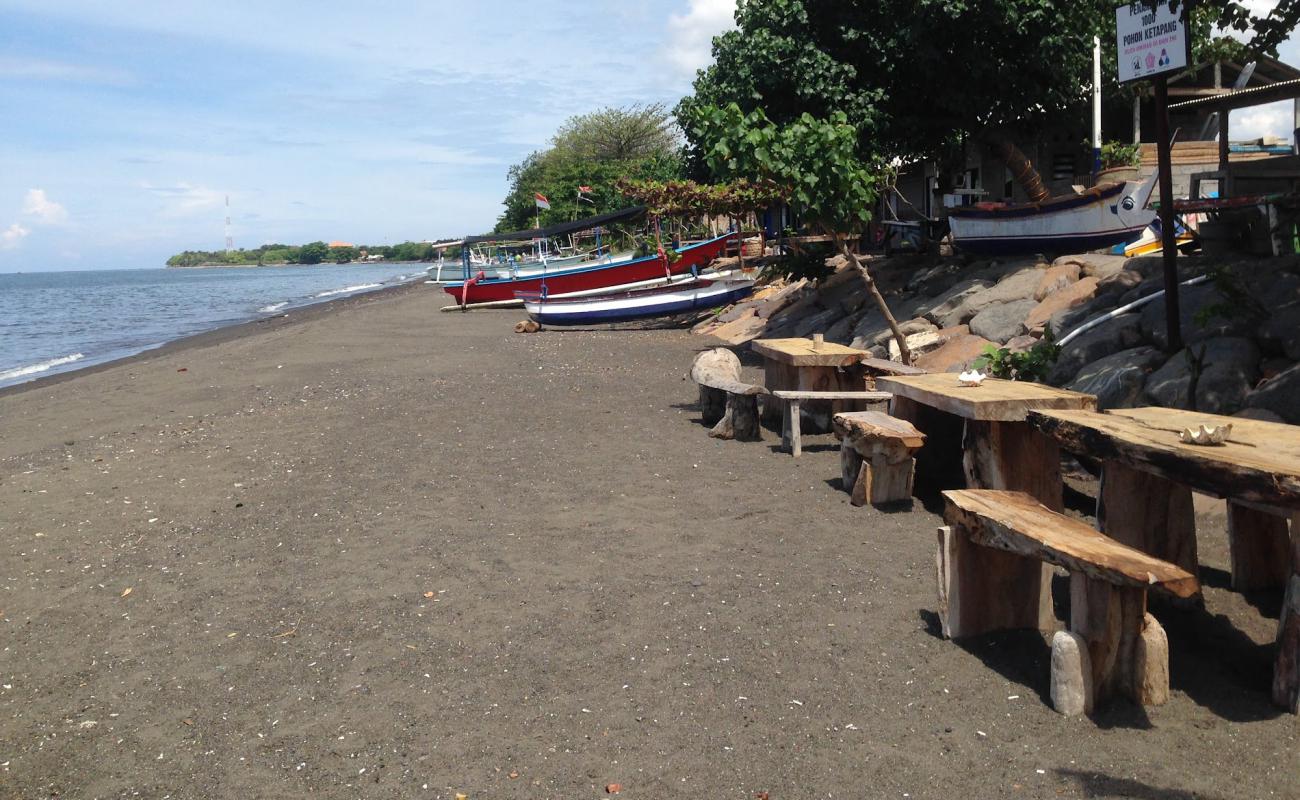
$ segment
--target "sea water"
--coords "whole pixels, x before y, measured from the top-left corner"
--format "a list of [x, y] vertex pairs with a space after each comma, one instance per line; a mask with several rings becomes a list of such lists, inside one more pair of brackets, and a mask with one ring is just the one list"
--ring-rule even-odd
[[0, 387], [131, 355], [185, 336], [243, 322], [286, 313], [292, 309], [424, 278], [424, 265], [412, 263], [185, 269], [118, 269], [0, 274]]

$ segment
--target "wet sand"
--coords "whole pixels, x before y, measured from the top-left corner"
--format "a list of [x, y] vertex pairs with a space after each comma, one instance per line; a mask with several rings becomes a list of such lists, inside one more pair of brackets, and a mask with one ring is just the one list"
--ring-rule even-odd
[[443, 293], [421, 284], [203, 336], [123, 362], [0, 392], [0, 797], [518, 797], [599, 797], [615, 782], [625, 798], [996, 797], [1232, 798], [1300, 796], [1300, 725], [1271, 707], [1267, 693], [1277, 599], [1228, 593], [1221, 514], [1201, 516], [1206, 610], [1157, 610], [1171, 636], [1172, 700], [1147, 711], [1119, 702], [1094, 718], [1061, 718], [1047, 705], [1048, 650], [1036, 633], [992, 636], [961, 646], [936, 636], [932, 511], [887, 514], [849, 507], [829, 437], [814, 437], [798, 462], [764, 444], [712, 441], [700, 425], [686, 368], [703, 341], [679, 331], [511, 334], [521, 312], [439, 314]]

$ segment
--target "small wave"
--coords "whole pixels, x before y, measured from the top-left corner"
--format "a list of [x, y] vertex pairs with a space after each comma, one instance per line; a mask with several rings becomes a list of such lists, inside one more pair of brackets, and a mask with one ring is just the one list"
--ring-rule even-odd
[[329, 290], [315, 294], [314, 297], [319, 298], [355, 292], [368, 289], [381, 288], [383, 284], [375, 283], [369, 283], [350, 286], [337, 289]]
[[56, 367], [75, 362], [84, 358], [84, 354], [80, 353], [73, 354], [45, 361], [0, 372], [0, 382], [6, 381], [47, 371]]
[[271, 304], [262, 307], [258, 309], [258, 313], [273, 313], [285, 307], [289, 304], [289, 300], [277, 303]]

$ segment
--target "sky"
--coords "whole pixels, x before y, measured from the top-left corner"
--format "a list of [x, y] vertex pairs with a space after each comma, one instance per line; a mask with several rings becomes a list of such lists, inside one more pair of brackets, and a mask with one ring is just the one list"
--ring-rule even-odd
[[[695, 71], [709, 63], [711, 37], [731, 26], [735, 0], [533, 0], [393, 2], [198, 0], [3, 0], [0, 17], [0, 272], [161, 266], [168, 256], [184, 249], [222, 249], [227, 196], [235, 246], [339, 240], [370, 244], [455, 237], [492, 228], [507, 190], [507, 168], [547, 143], [563, 120], [604, 106], [676, 101], [688, 91]], [[1290, 138], [1290, 104], [1233, 114], [1233, 138], [1273, 134]], [[1300, 65], [1300, 49], [1294, 40], [1283, 47], [1282, 59]]]

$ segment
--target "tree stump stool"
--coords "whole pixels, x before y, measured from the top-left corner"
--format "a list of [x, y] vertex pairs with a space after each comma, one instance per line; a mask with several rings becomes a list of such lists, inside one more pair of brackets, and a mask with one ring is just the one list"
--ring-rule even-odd
[[851, 504], [859, 506], [869, 503], [879, 505], [911, 501], [916, 451], [924, 444], [925, 436], [909, 422], [875, 411], [837, 413], [833, 420], [834, 428], [841, 440], [842, 487], [851, 494]]

